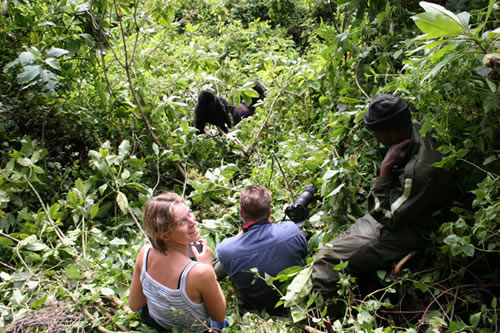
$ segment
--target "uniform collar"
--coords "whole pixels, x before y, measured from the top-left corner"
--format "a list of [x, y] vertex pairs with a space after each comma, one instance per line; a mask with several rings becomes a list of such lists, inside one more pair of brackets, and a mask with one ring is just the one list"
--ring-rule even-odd
[[243, 228], [243, 232], [247, 232], [251, 227], [255, 225], [259, 225], [270, 224], [270, 222], [266, 219], [261, 220], [253, 221], [243, 225], [242, 228]]

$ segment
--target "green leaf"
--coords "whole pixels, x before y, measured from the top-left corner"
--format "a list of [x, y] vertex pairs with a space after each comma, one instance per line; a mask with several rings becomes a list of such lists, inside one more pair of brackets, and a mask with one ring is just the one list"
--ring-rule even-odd
[[422, 79], [422, 83], [436, 74], [446, 65], [450, 62], [462, 57], [462, 54], [451, 54], [440, 62]]
[[295, 323], [305, 319], [307, 314], [305, 312], [301, 307], [297, 306], [293, 306], [291, 309], [291, 313], [294, 324]]
[[487, 84], [490, 89], [493, 93], [495, 93], [497, 89], [497, 87], [495, 83], [488, 79], [486, 79]]
[[144, 159], [132, 158], [128, 159], [127, 158], [127, 163], [131, 166], [135, 168], [145, 168], [147, 165]]
[[10, 281], [12, 277], [8, 273], [1, 271], [0, 272], [0, 279], [2, 279], [4, 281]]
[[426, 38], [448, 37], [466, 34], [466, 29], [458, 17], [450, 11], [439, 5], [426, 2], [419, 2], [426, 12], [411, 17], [419, 29], [427, 35]]
[[11, 240], [7, 238], [0, 236], [0, 247], [3, 246], [7, 247], [11, 247], [15, 245], [15, 243]]
[[104, 287], [100, 289], [100, 293], [105, 296], [114, 296], [115, 294], [114, 290], [110, 288], [108, 288]]
[[128, 169], [126, 169], [122, 172], [121, 177], [124, 181], [125, 180], [129, 178], [130, 177], [130, 173]]
[[116, 199], [117, 202], [120, 209], [124, 214], [126, 213], [129, 206], [128, 204], [128, 200], [124, 193], [123, 193], [119, 191], [118, 192]]
[[120, 238], [116, 238], [116, 236], [114, 239], [110, 241], [110, 245], [117, 246], [121, 246], [126, 245], [128, 244], [126, 240]]
[[284, 301], [284, 307], [290, 307], [294, 301], [307, 295], [311, 291], [312, 287], [312, 282], [311, 278], [312, 272], [312, 264], [303, 269], [292, 281], [288, 286], [286, 294], [280, 299]]
[[479, 323], [481, 314], [481, 311], [470, 316], [469, 319], [470, 322], [473, 327], [477, 327]]
[[69, 51], [64, 49], [59, 48], [51, 47], [46, 53], [48, 57], [51, 57], [58, 58], [64, 55], [69, 53]]
[[24, 211], [18, 211], [18, 216], [25, 220], [26, 221], [31, 222], [29, 221], [33, 221], [33, 217], [32, 214], [30, 214]]
[[77, 265], [70, 265], [66, 267], [66, 273], [71, 280], [81, 280], [83, 279], [83, 275], [81, 273], [81, 267]]
[[23, 52], [21, 52], [18, 58], [19, 62], [22, 66], [30, 65], [36, 62], [37, 61], [37, 57], [31, 52], [27, 51]]
[[58, 212], [60, 208], [60, 204], [56, 203], [52, 205], [49, 209], [49, 214], [51, 217], [55, 217]]
[[29, 65], [24, 67], [24, 71], [17, 76], [17, 82], [20, 84], [28, 83], [29, 82], [36, 78], [40, 73], [42, 71], [42, 67], [39, 65]]
[[96, 218], [94, 217], [98, 214], [99, 210], [99, 204], [94, 204], [96, 205], [93, 205], [91, 209], [91, 213], [90, 217], [91, 219]]
[[131, 148], [130, 143], [128, 140], [123, 140], [119, 147], [119, 155], [122, 159], [128, 155], [130, 151]]
[[464, 246], [463, 249], [464, 254], [470, 257], [473, 257], [474, 255], [475, 250], [473, 245], [469, 244], [468, 244]]
[[47, 58], [45, 61], [45, 63], [54, 69], [59, 70], [60, 70], [60, 68], [59, 61], [57, 59], [53, 58]]
[[28, 167], [32, 167], [34, 165], [31, 160], [31, 159], [24, 157], [25, 158], [20, 158], [16, 159], [16, 162], [23, 166]]
[[48, 249], [48, 246], [38, 240], [34, 240], [36, 241], [32, 241], [25, 246], [26, 249], [30, 251], [37, 252], [43, 251]]
[[10, 300], [11, 301], [15, 304], [16, 304], [20, 305], [24, 303], [25, 298], [19, 289], [15, 289], [13, 292], [11, 297]]
[[108, 186], [107, 184], [102, 184], [104, 185], [99, 186], [98, 190], [101, 195], [105, 192]]
[[32, 309], [36, 309], [42, 306], [46, 301], [48, 297], [49, 296], [46, 296], [42, 297], [30, 304], [29, 307]]

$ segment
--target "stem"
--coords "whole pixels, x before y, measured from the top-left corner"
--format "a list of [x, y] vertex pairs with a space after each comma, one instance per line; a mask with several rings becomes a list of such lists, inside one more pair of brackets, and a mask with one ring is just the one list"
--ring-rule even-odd
[[472, 162], [468, 161], [464, 159], [459, 159], [462, 161], [471, 165], [475, 167], [481, 171], [485, 173], [489, 176], [493, 178], [498, 177], [498, 175], [481, 168], [482, 167], [480, 167]]
[[357, 64], [355, 74], [355, 81], [358, 88], [363, 94], [366, 98], [369, 98], [369, 95], [365, 92], [360, 83], [358, 78], [360, 63], [361, 65], [361, 61], [360, 60]]
[[84, 260], [86, 257], [86, 247], [87, 241], [85, 224], [85, 220], [83, 214], [81, 219], [82, 229], [82, 253]]
[[0, 231], [0, 236], [8, 239], [14, 242], [18, 243], [21, 242], [17, 239], [4, 233]]
[[293, 198], [294, 202], [297, 199], [296, 196], [292, 190], [288, 182], [285, 174], [278, 159], [277, 158], [273, 152], [272, 155], [273, 158], [276, 162], [277, 163], [280, 170], [282, 174], [286, 185], [288, 190], [291, 194]]
[[34, 193], [36, 196], [41, 205], [41, 206], [45, 213], [49, 222], [53, 228], [56, 234], [61, 241], [64, 245], [68, 245], [66, 242], [65, 237], [64, 235], [56, 225], [52, 218], [51, 217], [42, 199], [39, 194], [31, 183], [26, 176], [25, 179], [28, 185]]
[[147, 235], [141, 226], [134, 214], [130, 207], [127, 207], [127, 210], [138, 227], [139, 229], [146, 238], [147, 236]]

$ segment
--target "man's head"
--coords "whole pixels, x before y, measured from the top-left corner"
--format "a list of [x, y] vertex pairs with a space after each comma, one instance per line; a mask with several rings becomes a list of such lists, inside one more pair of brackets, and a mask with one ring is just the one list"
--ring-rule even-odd
[[411, 133], [411, 116], [408, 103], [403, 99], [398, 96], [390, 94], [380, 94], [373, 97], [369, 105], [368, 109], [365, 113], [363, 119], [365, 126], [371, 131], [372, 131], [377, 140], [386, 146], [390, 146], [409, 138]]
[[270, 191], [266, 188], [262, 186], [256, 185], [251, 185], [244, 188], [240, 195], [240, 215], [244, 222], [249, 222], [256, 221], [262, 219], [269, 218], [271, 211], [271, 195]]

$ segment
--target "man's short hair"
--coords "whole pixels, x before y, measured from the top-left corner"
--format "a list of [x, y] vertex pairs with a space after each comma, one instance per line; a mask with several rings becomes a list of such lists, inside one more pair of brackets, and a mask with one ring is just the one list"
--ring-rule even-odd
[[411, 115], [408, 103], [403, 99], [398, 96], [390, 94], [380, 94], [373, 97], [366, 112], [363, 117], [364, 124], [370, 131], [382, 131], [396, 129], [400, 129], [411, 125]]
[[270, 212], [271, 200], [271, 195], [270, 191], [266, 188], [262, 186], [258, 185], [251, 185], [244, 188], [240, 195], [240, 206], [241, 210], [242, 218], [247, 221], [252, 221], [269, 217]]

